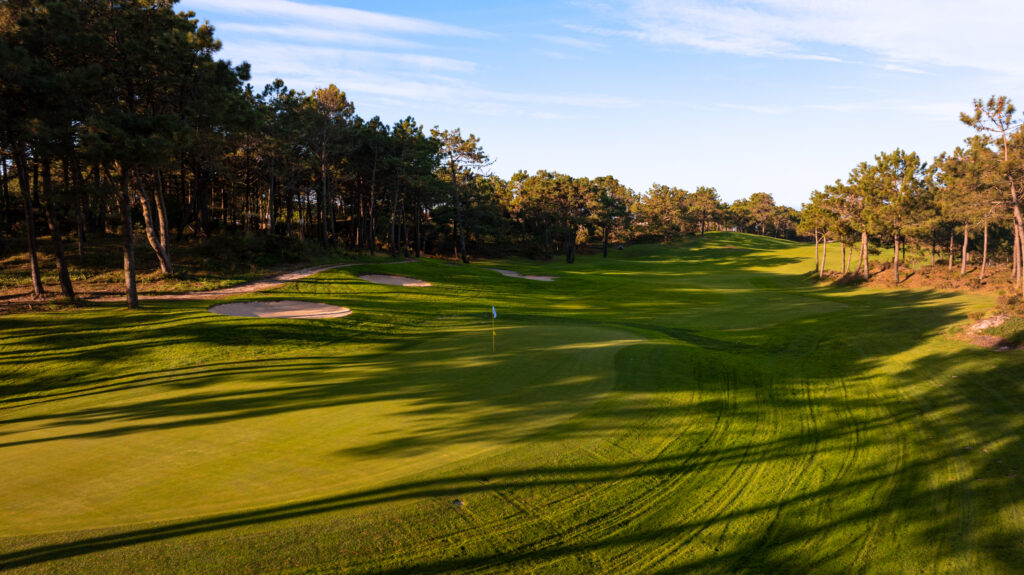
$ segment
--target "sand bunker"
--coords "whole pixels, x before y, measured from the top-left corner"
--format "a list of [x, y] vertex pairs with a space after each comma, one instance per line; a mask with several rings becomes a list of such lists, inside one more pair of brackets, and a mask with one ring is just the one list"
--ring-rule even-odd
[[240, 317], [301, 319], [324, 319], [344, 317], [352, 313], [350, 309], [344, 307], [321, 303], [300, 301], [255, 301], [251, 302], [239, 302], [215, 305], [207, 309], [216, 314]]
[[410, 287], [427, 287], [432, 285], [430, 283], [419, 279], [393, 275], [378, 274], [360, 275], [359, 279], [370, 282], [379, 284], [388, 285]]
[[558, 276], [536, 275], [524, 275], [514, 271], [495, 268], [486, 268], [508, 277], [513, 277], [538, 281], [554, 281]]

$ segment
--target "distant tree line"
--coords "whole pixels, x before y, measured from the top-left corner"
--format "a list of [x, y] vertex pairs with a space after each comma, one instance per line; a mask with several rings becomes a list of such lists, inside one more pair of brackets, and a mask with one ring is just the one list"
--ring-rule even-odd
[[[1021, 215], [1021, 186], [1024, 176], [1024, 137], [1012, 103], [1007, 97], [993, 97], [986, 101], [975, 100], [972, 113], [961, 114], [961, 121], [979, 132], [949, 153], [944, 152], [927, 164], [915, 153], [898, 149], [876, 155], [873, 162], [860, 162], [844, 180], [838, 180], [813, 193], [801, 210], [800, 231], [814, 237], [818, 251], [818, 274], [824, 274], [829, 243], [839, 243], [843, 246], [841, 270], [865, 277], [869, 276], [869, 245], [872, 241], [892, 248], [891, 264], [894, 281], [900, 282], [900, 268], [908, 242], [930, 251], [931, 264], [935, 264], [937, 255], [945, 248], [948, 268], [952, 270], [959, 257], [961, 276], [968, 272], [969, 248], [972, 242], [980, 243], [979, 279], [985, 279], [993, 255], [1011, 263], [1011, 280], [1016, 287], [1024, 289], [1021, 242], [1024, 237]], [[857, 266], [853, 268], [853, 249], [847, 258], [847, 245], [858, 245]]]
[[470, 251], [566, 257], [572, 263], [580, 245], [597, 241], [606, 256], [609, 244], [634, 238], [671, 239], [712, 229], [732, 228], [764, 234], [793, 235], [797, 215], [762, 192], [727, 206], [710, 186], [690, 192], [657, 184], [641, 195], [611, 177], [577, 178], [553, 172], [517, 173], [506, 181], [488, 172], [492, 162], [474, 135], [464, 136], [459, 129], [426, 129], [410, 117], [393, 124], [360, 117], [345, 93], [333, 84], [304, 94], [278, 80], [258, 91], [249, 84], [250, 68], [214, 58], [220, 47], [212, 26], [198, 21], [193, 13], [174, 11], [175, 0], [6, 0], [0, 4], [0, 249], [16, 235], [26, 238], [34, 294], [43, 294], [38, 257], [38, 237], [49, 235], [63, 297], [74, 300], [67, 250], [83, 255], [88, 237], [115, 233], [121, 240], [126, 298], [130, 308], [138, 306], [135, 257], [138, 242], [154, 252], [164, 275], [174, 273], [173, 242], [228, 232], [277, 235], [373, 253], [381, 249], [396, 257], [429, 253], [450, 254], [467, 262]]

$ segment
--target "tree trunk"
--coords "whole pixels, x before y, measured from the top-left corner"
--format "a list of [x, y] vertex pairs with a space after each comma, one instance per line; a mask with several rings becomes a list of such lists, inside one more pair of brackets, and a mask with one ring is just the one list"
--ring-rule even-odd
[[469, 263], [468, 255], [466, 251], [465, 235], [463, 225], [463, 218], [461, 196], [460, 189], [456, 180], [454, 180], [454, 193], [456, 212], [456, 226], [458, 231], [457, 248], [461, 253], [461, 260], [465, 263]]
[[899, 234], [894, 232], [894, 254], [893, 259], [894, 279], [896, 284], [898, 285], [900, 280], [899, 271], [899, 246], [900, 248]]
[[64, 179], [64, 183], [65, 187], [71, 185], [74, 191], [76, 214], [76, 232], [77, 254], [80, 262], [84, 261], [85, 235], [85, 194], [81, 184], [81, 176], [76, 155], [73, 150], [63, 161]]
[[847, 247], [844, 240], [841, 244], [841, 273], [845, 274], [847, 267]]
[[373, 167], [371, 175], [371, 183], [368, 207], [367, 211], [368, 215], [367, 230], [366, 236], [368, 249], [371, 255], [375, 255], [375, 245], [376, 241], [375, 232], [375, 207], [376, 199], [375, 195], [376, 189], [377, 163], [377, 152], [375, 149], [374, 154]]
[[869, 279], [869, 270], [868, 235], [867, 230], [865, 227], [861, 232], [860, 260], [858, 264], [858, 271], [859, 273], [863, 265], [863, 277], [865, 280]]
[[989, 226], [987, 220], [984, 225], [983, 244], [983, 257], [980, 270], [980, 280], [984, 280], [986, 271], [987, 263], [988, 240], [988, 236]]
[[287, 193], [285, 201], [285, 219], [284, 232], [286, 237], [291, 237], [292, 226], [295, 210], [295, 203], [294, 193]]
[[365, 240], [365, 231], [364, 227], [365, 223], [365, 202], [362, 188], [360, 187], [358, 195], [358, 212], [357, 221], [354, 227], [355, 233], [355, 244], [361, 253], [363, 249]]
[[954, 259], [954, 252], [955, 242], [954, 244], [955, 231], [951, 230], [950, 234], [950, 238], [948, 256], [948, 270], [952, 270]]
[[407, 211], [408, 191], [402, 194], [400, 214], [399, 219], [401, 223], [401, 228], [400, 232], [402, 235], [402, 255], [404, 258], [408, 258], [411, 251], [411, 247], [409, 229], [409, 224]]
[[77, 245], [77, 252], [80, 262], [84, 261], [85, 253], [86, 236], [85, 195], [83, 192], [79, 191], [76, 203], [76, 221], [77, 231], [76, 235]]
[[38, 162], [33, 162], [32, 175], [32, 196], [33, 208], [36, 209], [40, 207], [39, 196], [39, 166]]
[[335, 199], [333, 191], [331, 191], [329, 203], [329, 238], [331, 245], [336, 245], [338, 244], [336, 223], [337, 219], [337, 202], [334, 201]]
[[270, 177], [267, 200], [267, 209], [265, 222], [267, 233], [274, 234], [274, 222], [275, 208], [274, 204], [276, 197], [275, 191], [276, 179], [275, 163], [276, 159], [275, 155], [271, 153], [270, 162]]
[[1016, 229], [1014, 230], [1013, 245], [1013, 255], [1012, 278], [1015, 286], [1017, 286], [1020, 279], [1020, 272], [1022, 265], [1022, 245], [1021, 241], [1022, 239], [1018, 234]]
[[131, 206], [132, 198], [130, 186], [129, 169], [122, 165], [117, 167], [120, 172], [121, 183], [117, 198], [122, 221], [123, 257], [123, 263], [126, 293], [126, 301], [128, 309], [137, 309], [139, 305], [136, 284], [136, 277]]
[[199, 225], [195, 228], [195, 236], [209, 236], [212, 230], [211, 226], [209, 210], [209, 202], [211, 198], [208, 179], [204, 170], [197, 162], [197, 167], [194, 169], [195, 191], [193, 198]]
[[575, 259], [575, 251], [576, 245], [575, 238], [575, 234], [570, 225], [566, 223], [567, 232], [565, 242], [565, 249], [566, 263], [574, 263]]
[[967, 263], [969, 235], [969, 226], [965, 221], [961, 258], [961, 268], [960, 275], [962, 276], [966, 274], [967, 268]]
[[422, 251], [421, 222], [423, 207], [418, 193], [417, 195], [415, 225], [415, 257], [420, 259]]
[[0, 223], [6, 227], [8, 224], [8, 217], [7, 213], [10, 201], [9, 184], [9, 177], [7, 159], [0, 153], [0, 219]]
[[392, 255], [392, 257], [397, 258], [399, 253], [398, 238], [398, 229], [396, 220], [398, 212], [399, 187], [396, 182], [392, 200], [390, 231], [390, 248]]
[[820, 279], [821, 276], [820, 253], [820, 249], [819, 245], [820, 241], [819, 234], [817, 229], [814, 230], [815, 250], [815, 261], [816, 271]]
[[321, 174], [321, 188], [319, 192], [317, 200], [318, 204], [318, 212], [320, 220], [320, 243], [325, 249], [328, 245], [326, 200], [327, 194], [327, 173], [326, 150], [322, 151]]
[[1015, 184], [1011, 179], [1011, 196], [1013, 208], [1013, 214], [1016, 233], [1019, 245], [1021, 245], [1022, 265], [1018, 266], [1017, 275], [1017, 280], [1022, 293], [1024, 293], [1024, 217], [1022, 217], [1019, 199]]
[[224, 186], [222, 184], [217, 190], [216, 182], [214, 182], [213, 198], [217, 198], [219, 195], [220, 206], [219, 204], [220, 226], [222, 229], [226, 229], [229, 223], [228, 210], [226, 203], [226, 195]]
[[181, 217], [178, 229], [176, 235], [177, 240], [181, 240], [184, 232], [184, 228], [191, 223], [191, 208], [190, 210], [191, 194], [187, 179], [185, 161], [183, 157], [179, 159], [179, 170], [178, 174], [181, 212]]
[[42, 296], [44, 292], [38, 263], [37, 246], [32, 199], [30, 195], [29, 179], [24, 144], [16, 143], [14, 153], [14, 157], [19, 184], [25, 208], [26, 228], [31, 276], [34, 297], [38, 298]]
[[117, 235], [117, 226], [115, 222], [115, 214], [119, 219], [120, 213], [116, 203], [117, 189], [113, 188], [111, 191], [113, 192], [115, 201], [113, 205], [109, 202], [104, 202], [104, 213], [102, 217], [103, 223], [104, 235]]
[[827, 235], [822, 235], [822, 245], [821, 258], [820, 265], [818, 271], [818, 275], [819, 279], [824, 277], [827, 254], [828, 239]]
[[303, 190], [296, 193], [296, 204], [295, 208], [296, 220], [296, 237], [301, 242], [305, 242], [307, 238], [307, 226], [310, 222], [309, 197]]
[[1018, 233], [1017, 236], [1018, 240], [1017, 245], [1018, 258], [1017, 259], [1017, 267], [1018, 273], [1016, 281], [1016, 285], [1024, 288], [1024, 234]]
[[1022, 233], [1018, 230], [1015, 230], [1016, 248], [1017, 257], [1016, 260], [1016, 273], [1014, 281], [1017, 286], [1024, 288], [1024, 233]]
[[164, 185], [161, 171], [157, 169], [156, 174], [155, 206], [157, 214], [157, 219], [160, 244], [168, 265], [169, 273], [173, 272], [170, 255], [169, 246], [169, 226], [166, 207]]
[[64, 297], [73, 302], [75, 298], [74, 290], [71, 282], [64, 250], [58, 218], [54, 206], [54, 197], [52, 181], [51, 165], [49, 161], [45, 160], [42, 165], [43, 195], [43, 202], [51, 235], [53, 241], [56, 264], [60, 286]]
[[165, 275], [171, 274], [172, 270], [168, 254], [164, 250], [158, 226], [154, 199], [143, 184], [137, 169], [133, 170], [136, 184], [136, 193], [138, 197], [143, 217], [144, 228], [148, 242], [156, 255], [160, 264], [161, 272]]
[[936, 244], [933, 237], [930, 243], [930, 265], [933, 266], [935, 265], [936, 255]]
[[606, 258], [608, 253], [609, 225], [605, 225], [603, 231], [603, 257]]

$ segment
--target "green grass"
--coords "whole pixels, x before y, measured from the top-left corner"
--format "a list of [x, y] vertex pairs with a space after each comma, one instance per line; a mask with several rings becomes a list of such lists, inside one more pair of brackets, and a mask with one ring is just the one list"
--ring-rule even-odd
[[[151, 302], [135, 313], [105, 304], [59, 313], [0, 316], [0, 569], [31, 573], [183, 572], [188, 573], [704, 572], [709, 573], [988, 573], [1024, 571], [1024, 404], [1022, 351], [995, 353], [948, 336], [955, 328], [994, 303], [988, 296], [931, 291], [830, 288], [813, 283], [813, 245], [722, 232], [675, 246], [637, 245], [609, 256], [581, 256], [574, 265], [495, 259], [464, 267], [440, 261], [340, 268], [247, 299], [305, 299], [345, 305], [356, 312], [341, 320], [259, 320], [209, 315], [206, 302]], [[432, 281], [431, 288], [402, 288], [362, 283], [358, 274], [398, 273]], [[484, 267], [560, 276], [552, 283], [506, 278]], [[498, 307], [496, 353], [491, 351], [490, 305]]]

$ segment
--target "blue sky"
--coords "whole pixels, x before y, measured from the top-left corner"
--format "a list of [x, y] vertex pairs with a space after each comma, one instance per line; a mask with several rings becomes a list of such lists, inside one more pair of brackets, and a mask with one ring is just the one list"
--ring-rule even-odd
[[519, 170], [551, 169], [577, 176], [613, 175], [640, 193], [655, 182], [689, 189], [710, 184], [728, 201], [760, 191], [772, 193], [778, 202], [798, 207], [813, 190], [845, 176], [856, 163], [897, 147], [916, 151], [927, 159], [960, 143], [971, 131], [958, 122], [958, 112], [970, 110], [972, 99], [1001, 93], [1024, 101], [1024, 59], [1020, 58], [1019, 25], [1024, 19], [1024, 3], [994, 0], [958, 1], [901, 0], [846, 2], [815, 0], [650, 0], [471, 2], [300, 0], [184, 0], [178, 6], [214, 24], [224, 45], [220, 58], [252, 63], [254, 85], [261, 87], [279, 76], [291, 87], [305, 91], [333, 83], [346, 91], [361, 117], [379, 116], [390, 123], [412, 114], [421, 124], [475, 133], [494, 160], [493, 171], [504, 178]]

